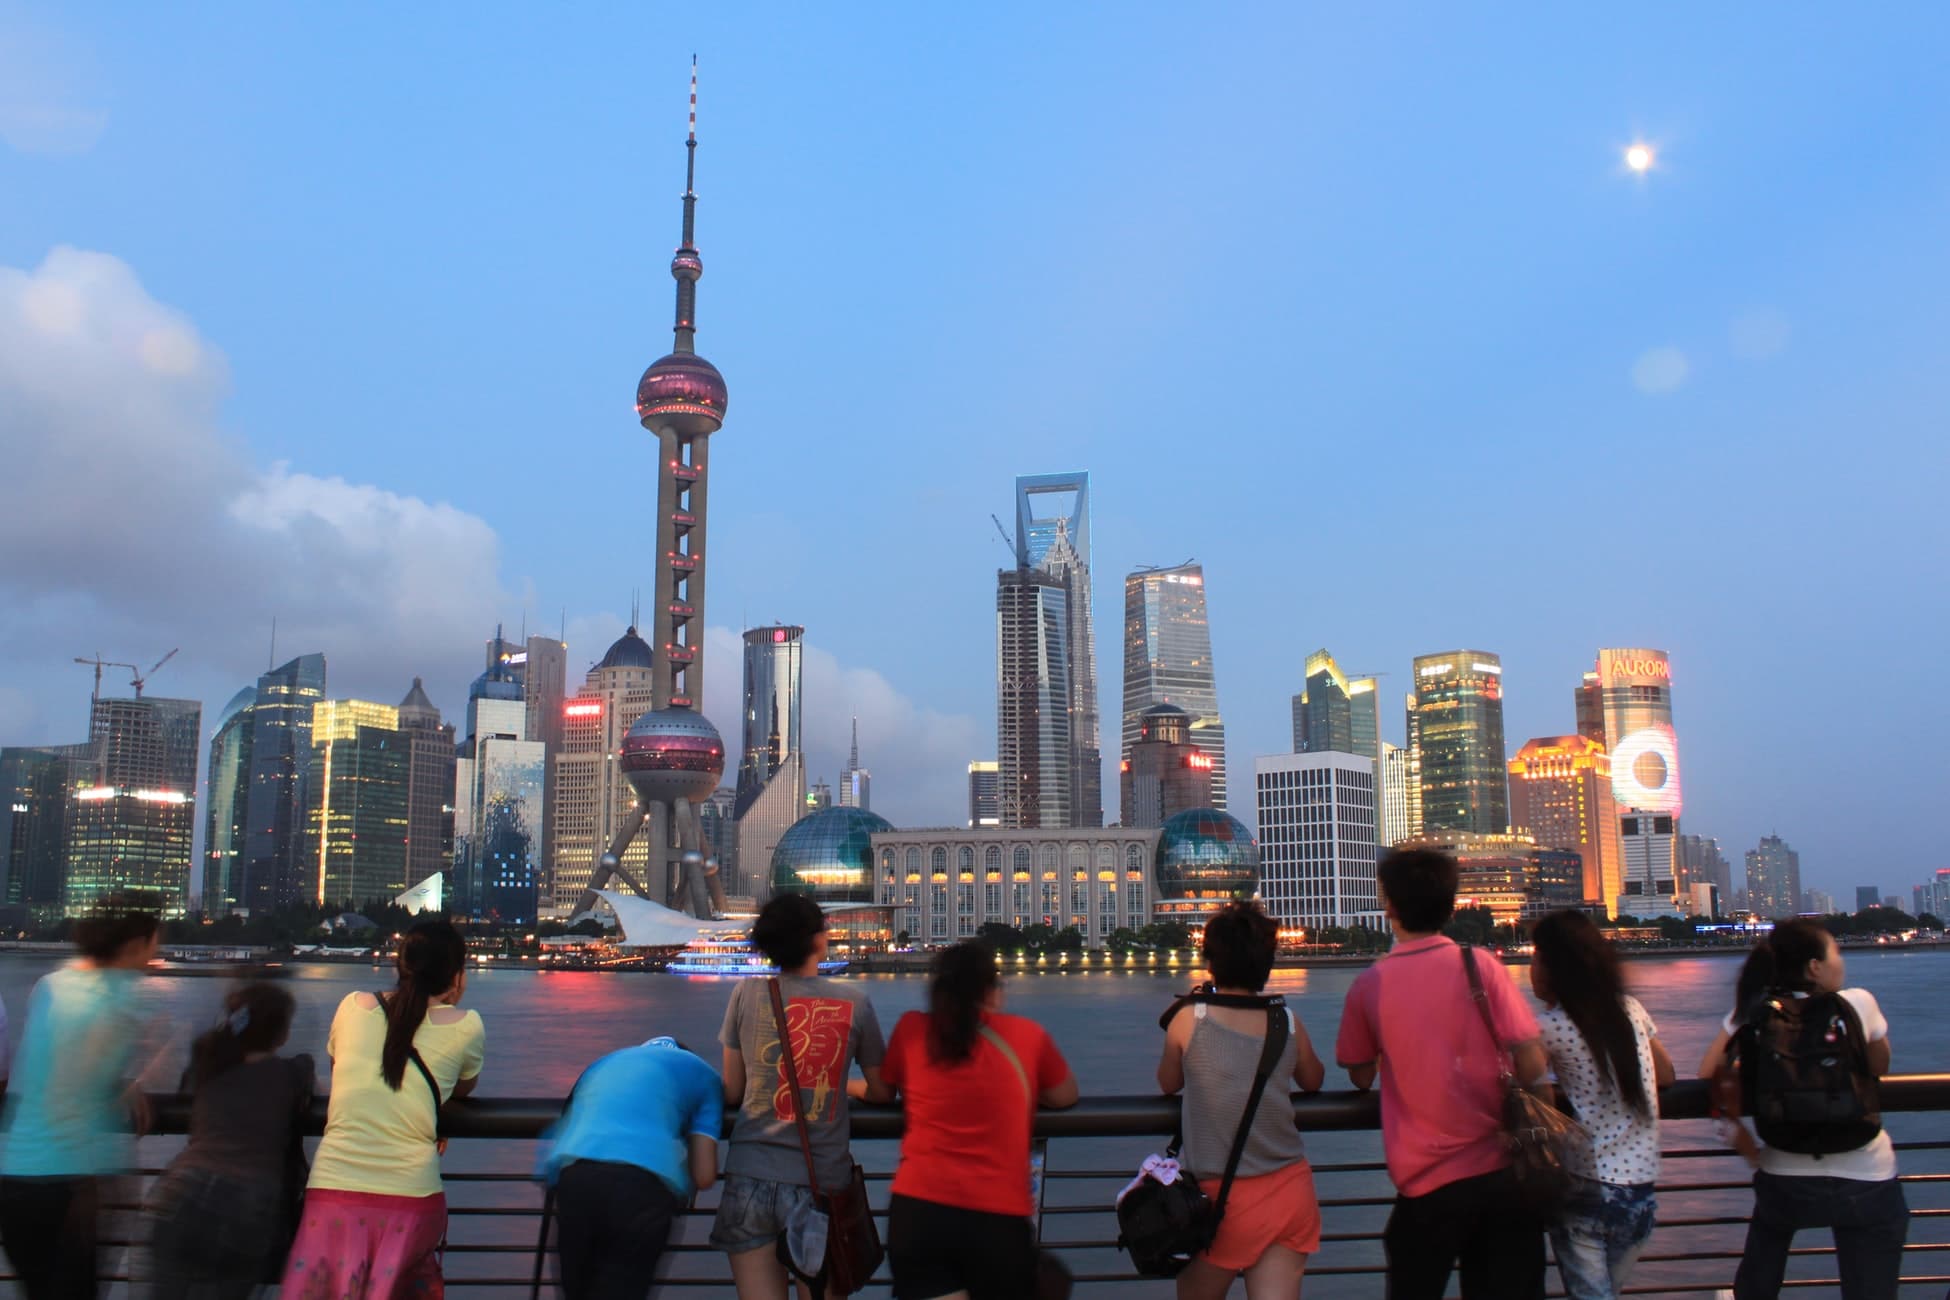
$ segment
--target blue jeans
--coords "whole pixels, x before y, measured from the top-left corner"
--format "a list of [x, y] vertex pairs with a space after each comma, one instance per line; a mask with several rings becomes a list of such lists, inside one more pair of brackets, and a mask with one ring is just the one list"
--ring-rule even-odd
[[1655, 1209], [1653, 1184], [1617, 1185], [1576, 1177], [1557, 1221], [1550, 1228], [1551, 1243], [1568, 1300], [1616, 1300], [1654, 1227]]
[[1887, 1300], [1897, 1294], [1909, 1212], [1900, 1184], [1894, 1179], [1876, 1182], [1821, 1176], [1784, 1176], [1761, 1172], [1755, 1175], [1755, 1206], [1734, 1286], [1735, 1300], [1774, 1300], [1781, 1289], [1790, 1248], [1797, 1229], [1827, 1227], [1833, 1230], [1842, 1300]]

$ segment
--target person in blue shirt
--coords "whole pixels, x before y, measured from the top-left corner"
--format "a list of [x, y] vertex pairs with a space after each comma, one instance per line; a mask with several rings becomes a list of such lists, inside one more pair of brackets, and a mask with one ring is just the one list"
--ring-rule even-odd
[[539, 1173], [555, 1189], [560, 1285], [567, 1300], [643, 1300], [650, 1290], [677, 1211], [718, 1178], [718, 1139], [723, 1127], [723, 1084], [711, 1066], [669, 1037], [660, 1037], [597, 1059], [576, 1083], [564, 1112], [544, 1144]]

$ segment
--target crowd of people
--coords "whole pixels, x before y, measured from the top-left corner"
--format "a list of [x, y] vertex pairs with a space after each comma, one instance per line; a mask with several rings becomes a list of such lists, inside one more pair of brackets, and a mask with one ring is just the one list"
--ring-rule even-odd
[[[1019, 1300], [1067, 1293], [1065, 1269], [1036, 1245], [1032, 1134], [1036, 1112], [1075, 1104], [1079, 1086], [1057, 1043], [1034, 1021], [1008, 1013], [995, 954], [970, 942], [937, 953], [926, 1002], [884, 1034], [865, 985], [820, 976], [828, 935], [819, 905], [794, 894], [766, 904], [751, 937], [779, 975], [733, 986], [712, 1061], [667, 1036], [607, 1054], [584, 1070], [543, 1144], [538, 1171], [556, 1229], [559, 1287], [570, 1300], [638, 1300], [650, 1293], [677, 1217], [701, 1190], [720, 1187], [708, 1240], [726, 1254], [740, 1300], [813, 1300], [847, 1293], [835, 1253], [859, 1248], [848, 1214], [850, 1102], [902, 1105], [905, 1126], [886, 1216], [886, 1261], [900, 1300]], [[1333, 1055], [1355, 1089], [1380, 1088], [1382, 1147], [1396, 1193], [1383, 1237], [1390, 1300], [1438, 1300], [1456, 1274], [1469, 1299], [1521, 1300], [1546, 1294], [1547, 1246], [1572, 1300], [1619, 1296], [1655, 1227], [1660, 1091], [1675, 1075], [1650, 1014], [1627, 990], [1611, 945], [1583, 912], [1557, 912], [1535, 925], [1530, 976], [1537, 1012], [1493, 954], [1445, 938], [1458, 887], [1454, 860], [1431, 852], [1391, 852], [1377, 875], [1395, 944], [1348, 988]], [[485, 1026], [466, 998], [467, 952], [453, 925], [423, 919], [401, 937], [393, 988], [346, 995], [330, 1023], [325, 1131], [308, 1162], [303, 1138], [318, 1074], [311, 1056], [285, 1054], [294, 1001], [280, 986], [248, 983], [227, 994], [218, 1023], [196, 1037], [181, 1085], [193, 1097], [187, 1143], [147, 1190], [128, 1265], [137, 1296], [241, 1298], [270, 1281], [296, 1300], [439, 1297], [447, 1219], [441, 1172], [443, 1106], [475, 1089], [485, 1062]], [[1845, 1300], [1894, 1296], [1908, 1217], [1889, 1138], [1875, 1119], [1872, 1081], [1890, 1068], [1888, 1026], [1872, 994], [1846, 985], [1842, 952], [1819, 925], [1792, 920], [1755, 946], [1702, 1070], [1725, 1105], [1727, 1138], [1756, 1165], [1754, 1209], [1732, 1293], [1739, 1300], [1777, 1296], [1796, 1231], [1832, 1228]], [[1157, 1084], [1182, 1098], [1180, 1140], [1142, 1178], [1186, 1178], [1207, 1228], [1173, 1273], [1183, 1300], [1217, 1300], [1242, 1279], [1248, 1300], [1293, 1300], [1322, 1241], [1322, 1212], [1291, 1094], [1320, 1091], [1329, 1073], [1302, 1020], [1267, 990], [1279, 935], [1255, 905], [1236, 902], [1208, 918], [1201, 941], [1209, 982], [1166, 1014]], [[147, 1127], [158, 1052], [134, 989], [157, 950], [155, 917], [94, 917], [77, 927], [78, 958], [35, 985], [7, 1088], [0, 1180], [0, 1241], [28, 1300], [96, 1296], [107, 1190]], [[1519, 1173], [1503, 1119], [1511, 1086], [1540, 1092], [1576, 1118], [1581, 1137], [1562, 1148], [1565, 1182], [1545, 1207]]]

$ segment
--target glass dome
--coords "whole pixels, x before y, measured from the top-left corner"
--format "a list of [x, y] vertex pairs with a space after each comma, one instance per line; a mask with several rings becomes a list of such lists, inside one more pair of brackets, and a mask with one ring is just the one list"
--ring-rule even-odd
[[1207, 807], [1178, 813], [1164, 822], [1156, 852], [1155, 875], [1159, 901], [1198, 899], [1219, 902], [1249, 899], [1257, 888], [1261, 852], [1247, 827], [1234, 816]]
[[783, 834], [772, 859], [771, 878], [773, 893], [792, 892], [806, 893], [821, 903], [872, 903], [875, 899], [870, 835], [895, 829], [889, 821], [867, 810], [836, 806], [807, 815]]

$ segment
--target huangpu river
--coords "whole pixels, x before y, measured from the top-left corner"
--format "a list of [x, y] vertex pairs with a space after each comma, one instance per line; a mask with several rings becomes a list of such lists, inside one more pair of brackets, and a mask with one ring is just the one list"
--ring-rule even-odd
[[[492, 1096], [561, 1097], [587, 1063], [609, 1049], [670, 1033], [712, 1061], [730, 981], [638, 972], [577, 972], [486, 967], [471, 974], [464, 1003], [480, 1011], [487, 1026], [487, 1061], [479, 1091]], [[1043, 1023], [1069, 1058], [1084, 1093], [1154, 1095], [1159, 1012], [1193, 977], [1184, 966], [1173, 972], [1018, 974], [1005, 980], [1007, 1009]], [[1849, 982], [1874, 991], [1890, 1023], [1896, 1073], [1950, 1071], [1950, 1016], [1944, 1012], [1950, 950], [1849, 951]], [[1738, 956], [1632, 960], [1625, 969], [1633, 990], [1649, 1010], [1683, 1078], [1690, 1077], [1731, 1000]], [[300, 964], [285, 984], [299, 1004], [289, 1049], [323, 1057], [330, 1016], [345, 993], [390, 985], [391, 969], [367, 965]], [[1359, 969], [1334, 967], [1275, 971], [1271, 989], [1287, 996], [1329, 1066], [1327, 1089], [1346, 1088], [1345, 1076], [1331, 1064], [1343, 998]], [[157, 976], [147, 988], [173, 1047], [160, 1075], [172, 1084], [193, 1034], [215, 1021], [225, 980]], [[1050, 1168], [1128, 1169], [1163, 1139], [1137, 1138], [1052, 1144]], [[32, 983], [56, 963], [44, 955], [0, 954], [0, 991], [17, 1045]], [[914, 975], [847, 976], [868, 987], [884, 1029], [925, 1002], [926, 979]], [[1745, 1215], [1751, 1192], [1738, 1188], [1662, 1196], [1662, 1219]], [[526, 1168], [528, 1143], [455, 1142], [446, 1160], [449, 1171]], [[1378, 1134], [1309, 1134], [1314, 1163], [1379, 1163]], [[1739, 1246], [1741, 1228], [1707, 1227], [1662, 1229], [1647, 1254]], [[1634, 1283], [1698, 1284], [1731, 1273], [1731, 1263], [1642, 1263]], [[1744, 1167], [1729, 1161], [1669, 1162], [1664, 1181], [1690, 1184], [1743, 1182]], [[1363, 1172], [1322, 1177], [1322, 1200], [1385, 1198], [1390, 1192], [1382, 1174]], [[1385, 1206], [1330, 1206], [1324, 1211], [1327, 1234], [1379, 1230]], [[1045, 1236], [1059, 1242], [1114, 1235], [1107, 1218], [1058, 1216], [1046, 1223]], [[1891, 1115], [1887, 1124], [1898, 1141], [1939, 1138], [1946, 1124], [1943, 1114]], [[1379, 1296], [1378, 1281], [1320, 1275], [1307, 1284], [1308, 1296]], [[511, 1230], [490, 1220], [455, 1225], [455, 1240], [489, 1240], [497, 1230], [533, 1243], [533, 1220], [519, 1219]], [[1670, 1123], [1667, 1149], [1719, 1146], [1710, 1123]], [[1327, 1245], [1315, 1262], [1322, 1267], [1378, 1260], [1378, 1244]], [[449, 1256], [449, 1275], [526, 1266], [525, 1258]], [[1950, 1241], [1950, 1219], [1913, 1219], [1910, 1242]], [[1950, 1172], [1943, 1152], [1905, 1154], [1904, 1172]], [[893, 1143], [863, 1143], [858, 1154], [870, 1170], [892, 1168]], [[1079, 1294], [1168, 1296], [1170, 1287], [1134, 1283]], [[1950, 1272], [1948, 1252], [1914, 1257], [1905, 1272]], [[1072, 1196], [1108, 1199], [1116, 1187], [1101, 1183], [1063, 1188]], [[1911, 1188], [1911, 1208], [1950, 1206], [1950, 1198]], [[1117, 1255], [1100, 1252], [1077, 1261], [1094, 1271], [1119, 1268]], [[681, 1240], [702, 1241], [708, 1223], [698, 1218], [680, 1225]], [[679, 1273], [696, 1274], [712, 1262], [695, 1258], [670, 1264]], [[659, 1294], [726, 1294], [672, 1286]], [[1512, 965], [1511, 976], [1527, 990], [1527, 968]], [[1809, 1233], [1798, 1244], [1826, 1244], [1826, 1234]], [[1793, 1276], [1824, 1265], [1802, 1261]]]

